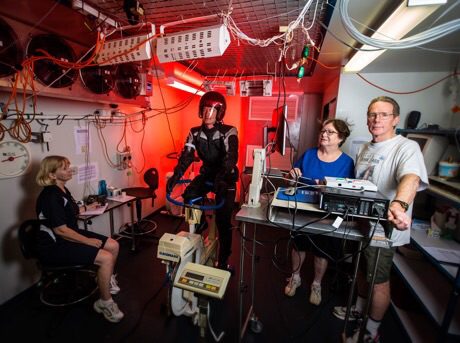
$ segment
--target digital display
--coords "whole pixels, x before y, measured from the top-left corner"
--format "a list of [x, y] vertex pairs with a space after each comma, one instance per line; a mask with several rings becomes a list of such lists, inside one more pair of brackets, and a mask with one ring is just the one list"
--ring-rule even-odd
[[204, 277], [205, 276], [197, 274], [190, 272], [186, 272], [186, 277], [194, 279], [199, 281], [203, 281]]

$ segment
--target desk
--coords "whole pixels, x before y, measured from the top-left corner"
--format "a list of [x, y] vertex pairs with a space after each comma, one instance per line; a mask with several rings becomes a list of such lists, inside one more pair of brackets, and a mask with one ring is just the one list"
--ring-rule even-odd
[[[242, 207], [236, 215], [236, 219], [241, 222], [240, 256], [239, 293], [239, 332], [238, 341], [241, 342], [245, 333], [250, 319], [254, 326], [252, 328], [254, 332], [259, 332], [263, 329], [258, 321], [254, 311], [255, 283], [255, 260], [257, 224], [273, 227], [281, 227], [289, 230], [293, 229], [292, 222], [292, 215], [283, 211], [273, 211], [273, 219], [271, 223], [267, 219], [267, 200], [261, 200], [261, 206], [256, 208], [250, 207]], [[302, 226], [314, 219], [321, 218], [320, 216], [306, 212], [298, 211], [296, 214], [296, 221], [294, 228], [300, 229], [300, 232], [314, 233], [322, 233], [334, 237], [344, 238], [358, 242], [358, 253], [356, 256], [353, 272], [353, 280], [351, 286], [347, 304], [347, 313], [344, 325], [344, 333], [347, 327], [356, 279], [363, 241], [368, 240], [367, 235], [363, 235], [357, 228], [343, 225], [336, 229], [331, 225], [331, 221], [324, 221]], [[244, 278], [245, 241], [246, 233], [246, 223], [252, 223], [254, 227], [252, 242], [251, 279], [251, 300], [249, 310], [243, 322], [243, 300]], [[376, 259], [376, 267], [379, 259], [379, 252]], [[372, 280], [370, 290], [371, 291], [374, 280]], [[375, 267], [373, 273], [375, 276]]]
[[[134, 209], [133, 202], [137, 199], [134, 197], [128, 198], [124, 201], [107, 200], [108, 206], [104, 212], [105, 213], [109, 212], [110, 228], [110, 237], [113, 237], [115, 234], [114, 225], [113, 210], [121, 206], [126, 204], [130, 204], [131, 224], [134, 225]], [[88, 230], [88, 224], [90, 224], [90, 220], [100, 215], [78, 215], [78, 219], [83, 221], [85, 230]], [[131, 250], [134, 251], [135, 249], [135, 238], [133, 234], [132, 237], [128, 237], [132, 240]]]

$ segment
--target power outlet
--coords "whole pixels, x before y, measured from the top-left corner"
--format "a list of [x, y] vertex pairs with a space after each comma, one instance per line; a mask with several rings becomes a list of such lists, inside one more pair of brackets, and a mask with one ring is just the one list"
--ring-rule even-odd
[[127, 169], [131, 167], [131, 163], [132, 157], [131, 153], [128, 149], [127, 151], [121, 152], [117, 152], [117, 169], [119, 170], [123, 170]]

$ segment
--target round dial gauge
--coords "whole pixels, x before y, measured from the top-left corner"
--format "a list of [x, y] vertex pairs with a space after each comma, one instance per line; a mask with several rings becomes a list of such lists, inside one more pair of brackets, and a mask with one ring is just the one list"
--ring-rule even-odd
[[26, 146], [20, 142], [12, 141], [5, 142], [0, 142], [0, 178], [9, 178], [19, 176], [25, 173], [31, 162], [31, 158], [30, 153]]

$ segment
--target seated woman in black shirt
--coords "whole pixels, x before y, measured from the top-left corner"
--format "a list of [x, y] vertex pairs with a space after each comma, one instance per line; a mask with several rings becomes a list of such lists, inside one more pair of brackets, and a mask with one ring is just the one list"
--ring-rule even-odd
[[94, 303], [94, 308], [98, 313], [102, 313], [106, 319], [112, 322], [119, 322], [124, 315], [113, 300], [111, 294], [115, 294], [120, 291], [113, 273], [119, 250], [118, 242], [105, 236], [92, 232], [79, 229], [77, 222], [77, 215], [87, 209], [92, 209], [99, 204], [93, 204], [79, 207], [64, 184], [72, 178], [72, 172], [70, 168], [70, 162], [65, 156], [48, 156], [42, 160], [36, 180], [39, 185], [44, 187], [37, 200], [36, 207], [38, 218], [44, 220], [40, 230], [38, 251], [40, 260], [48, 265], [58, 266], [76, 264], [94, 264], [99, 266], [97, 273], [97, 280], [101, 298]]

